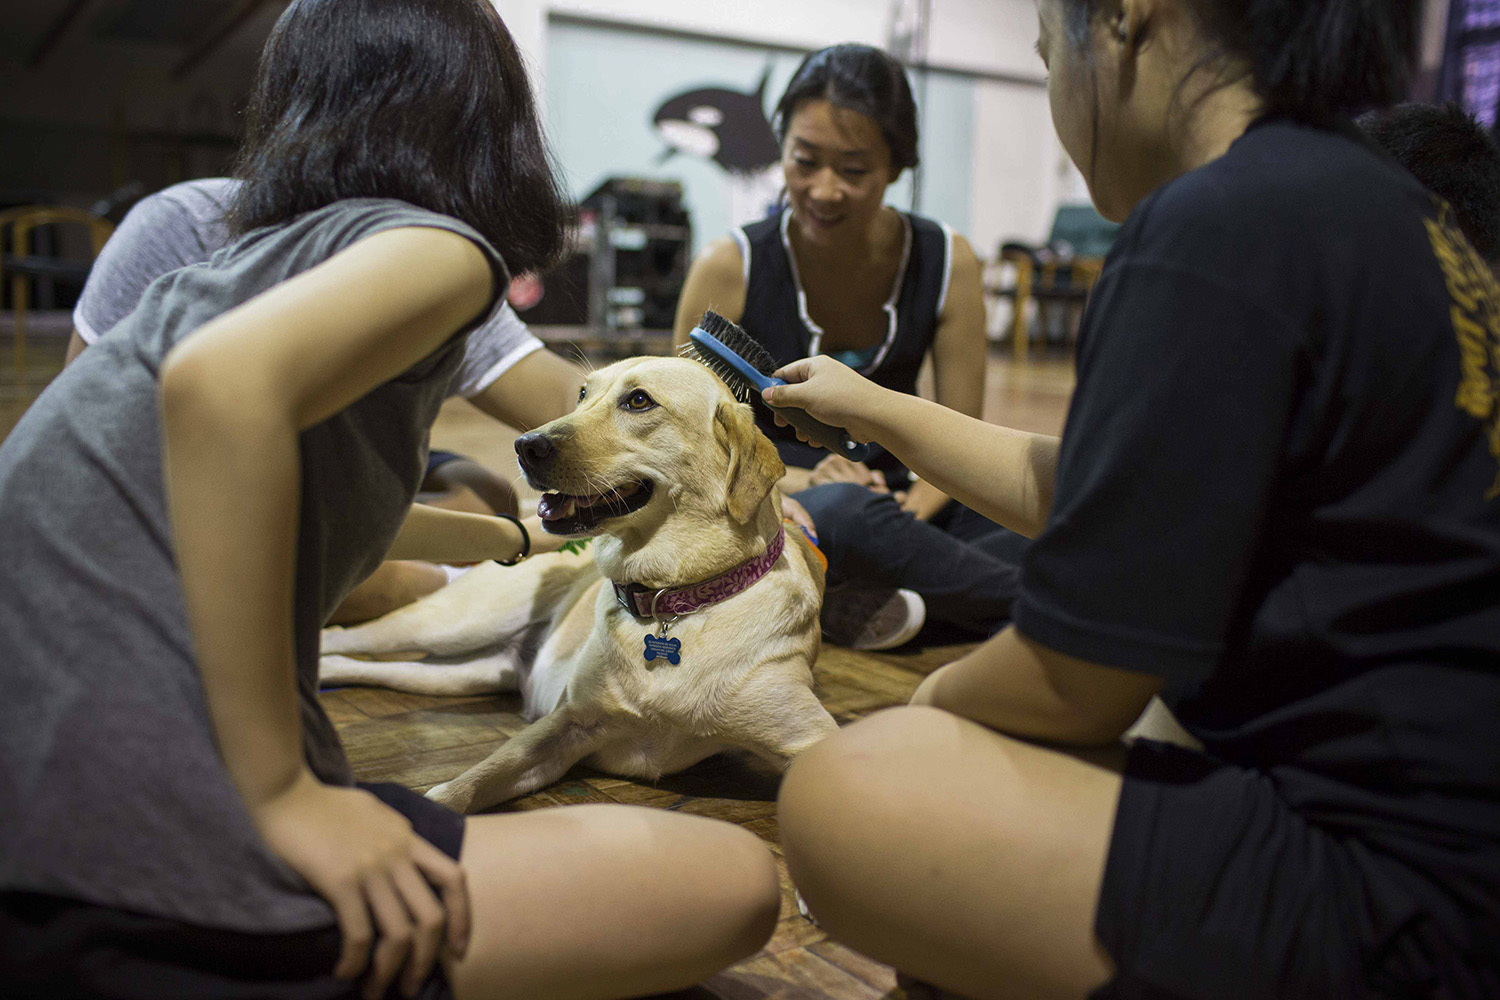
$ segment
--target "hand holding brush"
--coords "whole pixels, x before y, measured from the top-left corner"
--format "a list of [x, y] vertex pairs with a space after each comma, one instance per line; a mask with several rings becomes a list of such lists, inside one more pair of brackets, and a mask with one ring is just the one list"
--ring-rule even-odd
[[801, 438], [855, 462], [863, 461], [869, 453], [869, 446], [855, 440], [842, 428], [820, 421], [803, 409], [773, 401], [767, 394], [786, 384], [784, 380], [770, 374], [776, 363], [769, 353], [739, 326], [710, 310], [690, 333], [688, 351], [713, 370], [742, 399], [752, 392], [758, 392], [780, 422], [793, 426]]
[[882, 388], [831, 357], [819, 355], [795, 361], [776, 370], [772, 377], [779, 383], [762, 390], [762, 399], [776, 412], [806, 413], [813, 420], [848, 429], [841, 433], [865, 440], [873, 440], [878, 436], [877, 423], [870, 418], [879, 412], [881, 395], [890, 391]]

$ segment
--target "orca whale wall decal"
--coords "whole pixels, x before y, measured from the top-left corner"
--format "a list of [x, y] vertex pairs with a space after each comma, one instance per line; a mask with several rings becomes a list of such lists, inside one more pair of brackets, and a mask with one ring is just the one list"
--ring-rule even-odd
[[755, 90], [747, 93], [721, 88], [701, 88], [673, 95], [658, 107], [652, 124], [667, 145], [659, 163], [681, 152], [709, 159], [731, 174], [757, 174], [780, 160], [780, 148], [764, 109], [764, 96], [770, 73], [769, 65]]

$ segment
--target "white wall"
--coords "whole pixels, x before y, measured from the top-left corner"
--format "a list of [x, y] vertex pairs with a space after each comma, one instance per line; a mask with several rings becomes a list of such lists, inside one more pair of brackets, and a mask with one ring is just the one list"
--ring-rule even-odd
[[981, 85], [976, 92], [973, 187], [970, 238], [981, 257], [994, 258], [1001, 240], [1040, 243], [1048, 232], [1063, 189], [1057, 163], [1063, 154], [1053, 132], [1046, 92], [995, 83]]
[[932, 0], [932, 19], [929, 31], [928, 61], [936, 65], [979, 71], [1017, 74], [1035, 80], [1043, 80], [1044, 72], [1035, 48], [1038, 26], [1035, 0]]
[[[1018, 78], [1018, 83], [984, 79], [975, 86], [969, 221], [949, 220], [985, 255], [992, 255], [1001, 239], [1041, 240], [1047, 233], [1066, 178], [1066, 163], [1051, 127], [1040, 62], [1034, 50], [1037, 28], [1034, 0], [931, 0], [927, 62], [934, 67]], [[538, 91], [545, 92], [547, 18], [553, 13], [716, 36], [771, 45], [813, 49], [841, 40], [885, 45], [892, 17], [892, 3], [877, 0], [508, 0], [494, 0], [533, 70]]]

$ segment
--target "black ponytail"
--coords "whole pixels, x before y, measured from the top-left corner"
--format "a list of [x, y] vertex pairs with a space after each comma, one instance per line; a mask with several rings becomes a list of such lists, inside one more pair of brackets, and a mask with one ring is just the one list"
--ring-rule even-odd
[[[1325, 121], [1339, 114], [1388, 105], [1405, 98], [1416, 42], [1420, 0], [1182, 0], [1197, 18], [1213, 48], [1203, 63], [1207, 67], [1227, 58], [1244, 63], [1268, 111], [1310, 121]], [[1062, 0], [1069, 13], [1069, 33], [1074, 45], [1087, 44], [1088, 26], [1102, 12], [1108, 0]]]
[[1326, 120], [1341, 113], [1388, 105], [1405, 98], [1412, 63], [1420, 4], [1414, 0], [1190, 0], [1208, 30], [1232, 53], [1249, 61], [1256, 91], [1266, 100], [1267, 110], [1310, 120]]

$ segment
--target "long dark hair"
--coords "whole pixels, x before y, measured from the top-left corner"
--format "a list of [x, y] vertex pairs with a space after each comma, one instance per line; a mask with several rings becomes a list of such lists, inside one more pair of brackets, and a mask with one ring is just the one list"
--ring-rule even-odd
[[1500, 261], [1500, 150], [1491, 134], [1458, 104], [1435, 105], [1408, 103], [1369, 112], [1355, 122], [1369, 138], [1417, 178], [1425, 187], [1449, 203], [1459, 226], [1472, 245], [1486, 261]]
[[234, 173], [243, 182], [228, 212], [235, 233], [277, 223], [344, 198], [377, 197], [397, 199], [468, 222], [496, 247], [513, 273], [543, 269], [561, 254], [570, 208], [556, 180], [521, 58], [507, 29], [488, 0], [294, 0], [278, 20], [263, 50], [248, 110], [246, 135]]
[[[1267, 111], [1309, 121], [1326, 121], [1342, 113], [1389, 104], [1405, 96], [1417, 34], [1418, 0], [1184, 0], [1215, 47], [1201, 63], [1206, 67], [1227, 57], [1244, 62]], [[1070, 43], [1087, 49], [1091, 21], [1099, 14], [1104, 0], [1061, 0], [1067, 10]]]
[[798, 67], [775, 109], [774, 120], [778, 141], [784, 144], [787, 129], [799, 102], [822, 97], [836, 106], [863, 114], [876, 122], [890, 151], [895, 174], [919, 165], [917, 112], [910, 84], [900, 63], [882, 50], [866, 45], [848, 43], [831, 46], [809, 54]]

